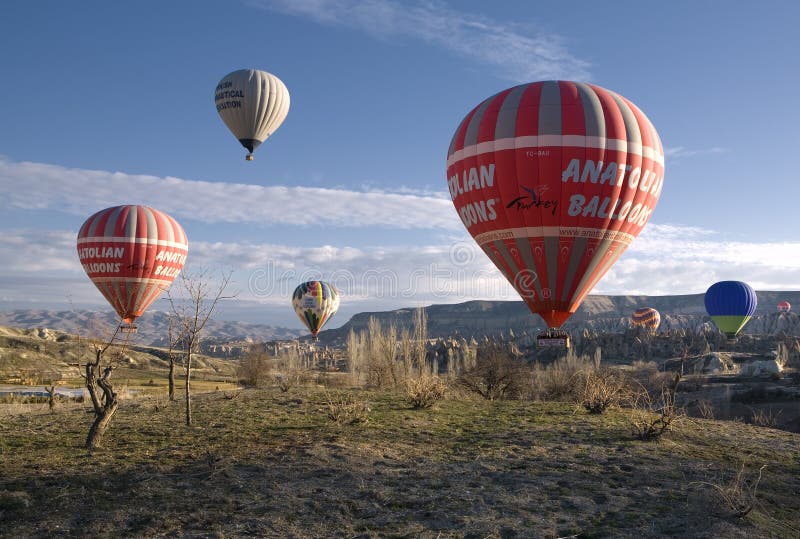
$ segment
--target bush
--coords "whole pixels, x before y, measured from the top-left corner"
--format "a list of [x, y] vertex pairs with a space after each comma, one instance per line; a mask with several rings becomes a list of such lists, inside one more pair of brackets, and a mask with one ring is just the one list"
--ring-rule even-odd
[[406, 382], [406, 395], [413, 408], [417, 409], [424, 408], [431, 408], [438, 402], [444, 399], [446, 394], [446, 385], [438, 376], [430, 375], [423, 375], [417, 378], [409, 378]]
[[585, 373], [592, 372], [598, 368], [597, 361], [584, 355], [578, 357], [571, 349], [567, 354], [549, 365], [545, 366], [536, 365], [532, 373], [532, 391], [535, 398], [548, 401], [562, 401], [579, 402], [583, 395], [585, 387]]
[[368, 415], [371, 410], [367, 402], [347, 394], [326, 394], [326, 412], [329, 419], [334, 422], [340, 425], [349, 425], [368, 422]]
[[464, 371], [455, 382], [458, 386], [487, 400], [519, 398], [528, 386], [529, 375], [530, 371], [524, 363], [515, 357], [506, 346], [496, 343], [490, 343], [478, 349], [475, 366]]
[[648, 390], [643, 387], [632, 396], [629, 420], [633, 435], [637, 438], [644, 441], [652, 441], [657, 440], [674, 426], [682, 417], [680, 410], [675, 406], [675, 393], [679, 379], [677, 374], [673, 386], [663, 389], [659, 398], [654, 398]]
[[618, 404], [626, 388], [626, 381], [618, 371], [605, 368], [596, 370], [588, 371], [585, 375], [583, 393], [581, 400], [582, 405], [590, 414], [601, 414], [610, 406]]
[[268, 355], [264, 352], [252, 350], [241, 360], [237, 370], [237, 376], [241, 384], [250, 387], [262, 387], [268, 380], [271, 368]]

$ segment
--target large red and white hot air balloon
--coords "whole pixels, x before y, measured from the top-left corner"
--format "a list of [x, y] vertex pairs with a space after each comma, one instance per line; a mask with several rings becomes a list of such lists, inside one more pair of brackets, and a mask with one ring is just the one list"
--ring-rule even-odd
[[188, 242], [183, 228], [167, 214], [146, 206], [124, 205], [105, 209], [94, 214], [82, 226], [77, 237], [77, 250], [80, 261], [88, 276], [119, 315], [128, 328], [135, 329], [132, 324], [174, 280], [184, 265], [188, 251]]
[[558, 328], [573, 314], [584, 299], [645, 226], [661, 194], [664, 172], [664, 152], [657, 132], [644, 113], [624, 97], [595, 85], [564, 81], [547, 81], [520, 85], [503, 91], [483, 101], [464, 118], [452, 138], [447, 159], [447, 174], [450, 193], [458, 214], [471, 235], [526, 302], [532, 312], [540, 314], [550, 328]]

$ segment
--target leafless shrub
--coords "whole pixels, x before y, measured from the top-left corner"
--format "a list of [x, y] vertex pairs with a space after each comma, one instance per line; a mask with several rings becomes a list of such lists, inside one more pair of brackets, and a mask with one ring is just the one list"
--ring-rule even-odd
[[350, 374], [352, 383], [357, 386], [362, 385], [365, 381], [368, 361], [367, 338], [363, 332], [356, 332], [351, 329], [346, 343], [347, 351], [347, 369]]
[[626, 389], [626, 382], [619, 371], [606, 368], [592, 370], [584, 373], [583, 392], [581, 399], [581, 404], [590, 414], [601, 414], [610, 406], [618, 404]]
[[757, 409], [752, 409], [751, 423], [755, 425], [763, 427], [776, 428], [779, 423], [779, 418], [783, 410], [778, 410], [777, 414], [771, 407], [769, 410]]
[[349, 425], [368, 422], [368, 415], [371, 410], [367, 402], [354, 396], [345, 393], [333, 394], [326, 394], [326, 413], [328, 418], [332, 421], [340, 425]]
[[413, 378], [406, 379], [406, 395], [413, 408], [431, 408], [438, 402], [444, 399], [446, 394], [446, 385], [442, 379], [437, 376], [428, 374]]
[[532, 375], [532, 390], [534, 398], [552, 401], [579, 401], [583, 394], [585, 383], [585, 373], [595, 370], [595, 360], [584, 355], [578, 357], [571, 349], [567, 354], [548, 366], [535, 365]]
[[730, 516], [737, 518], [742, 518], [753, 510], [756, 500], [758, 486], [762, 477], [762, 473], [766, 465], [762, 465], [758, 470], [757, 475], [749, 477], [745, 469], [745, 464], [743, 463], [736, 474], [730, 479], [721, 483], [709, 482], [694, 482], [689, 485], [701, 485], [713, 488], [725, 509], [730, 512]]
[[264, 386], [269, 378], [271, 368], [269, 357], [266, 352], [254, 348], [249, 351], [241, 361], [237, 369], [237, 377], [242, 384], [248, 387], [260, 387]]
[[705, 419], [714, 419], [715, 415], [713, 405], [709, 400], [702, 400], [697, 403], [698, 411], [701, 417]]
[[487, 400], [518, 398], [525, 391], [529, 377], [529, 370], [524, 363], [513, 355], [507, 347], [498, 343], [490, 343], [479, 348], [477, 353], [476, 364], [473, 368], [464, 371], [455, 382], [458, 386]]
[[[674, 386], [663, 389], [659, 398], [654, 398], [648, 390], [643, 387], [632, 396], [629, 417], [630, 426], [635, 437], [644, 441], [651, 441], [656, 440], [673, 427], [675, 423], [682, 418], [682, 414], [675, 404], [675, 390], [677, 385], [677, 380]], [[678, 374], [676, 380], [680, 379]]]

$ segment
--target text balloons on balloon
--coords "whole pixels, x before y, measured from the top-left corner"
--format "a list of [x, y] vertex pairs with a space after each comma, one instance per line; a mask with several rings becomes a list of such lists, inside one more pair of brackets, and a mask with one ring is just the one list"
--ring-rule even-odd
[[570, 81], [546, 81], [520, 85], [501, 92], [483, 101], [464, 118], [452, 138], [447, 157], [447, 174], [449, 190], [457, 213], [473, 238], [521, 296], [532, 312], [540, 314], [549, 327], [560, 328], [648, 222], [662, 191], [664, 172], [664, 153], [658, 133], [643, 112], [624, 97], [598, 86]]
[[124, 205], [104, 209], [89, 217], [80, 228], [77, 239], [77, 251], [81, 264], [89, 277], [126, 324], [132, 324], [173, 281], [183, 268], [188, 251], [188, 242], [185, 232], [179, 223], [167, 214], [146, 206]]

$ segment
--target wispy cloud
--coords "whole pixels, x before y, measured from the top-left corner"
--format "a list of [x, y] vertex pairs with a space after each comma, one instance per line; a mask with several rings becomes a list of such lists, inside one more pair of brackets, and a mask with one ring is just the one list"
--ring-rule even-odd
[[665, 149], [665, 157], [669, 159], [676, 160], [690, 157], [710, 155], [716, 155], [728, 153], [730, 149], [719, 147], [713, 147], [705, 149], [691, 149], [680, 146]]
[[400, 38], [413, 38], [441, 47], [459, 55], [496, 68], [500, 76], [518, 82], [554, 78], [585, 80], [589, 78], [588, 70], [589, 64], [569, 53], [562, 37], [542, 30], [523, 30], [518, 25], [494, 20], [487, 15], [465, 12], [441, 2], [422, 1], [402, 2], [388, 0], [250, 0], [249, 4], [296, 16], [306, 17], [320, 24], [353, 28], [379, 39]]
[[151, 205], [178, 218], [183, 217], [208, 223], [229, 222], [245, 222], [270, 225], [360, 227], [380, 227], [402, 229], [429, 229], [460, 230], [462, 226], [450, 200], [441, 195], [415, 194], [407, 191], [400, 193], [373, 190], [368, 192], [339, 189], [255, 185], [202, 181], [71, 168], [32, 162], [14, 162], [0, 158], [0, 207], [28, 209], [55, 209], [78, 215], [88, 215], [105, 207], [126, 203]]

